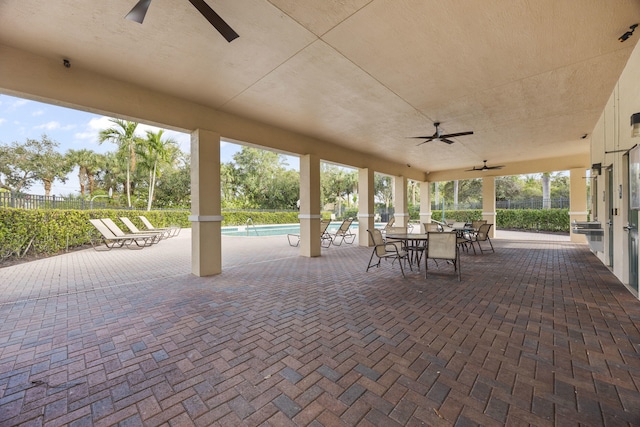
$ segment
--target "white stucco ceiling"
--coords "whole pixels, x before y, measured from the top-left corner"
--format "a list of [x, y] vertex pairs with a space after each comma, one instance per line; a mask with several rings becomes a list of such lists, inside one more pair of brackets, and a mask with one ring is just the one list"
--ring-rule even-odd
[[[404, 0], [206, 0], [241, 37], [228, 44], [187, 0], [153, 0], [143, 25], [122, 19], [138, 0], [87, 1], [83, 0], [1, 0], [0, 5], [0, 44], [51, 58], [69, 58], [74, 66], [270, 124], [431, 171], [481, 166], [484, 159], [500, 164], [589, 152], [589, 143], [580, 137], [591, 132], [639, 36], [640, 32], [622, 44], [617, 38], [640, 19], [639, 0], [497, 0], [475, 1]], [[452, 146], [437, 141], [421, 145], [406, 137], [433, 134], [433, 121], [440, 121], [445, 132], [475, 131], [474, 135], [457, 138]]]

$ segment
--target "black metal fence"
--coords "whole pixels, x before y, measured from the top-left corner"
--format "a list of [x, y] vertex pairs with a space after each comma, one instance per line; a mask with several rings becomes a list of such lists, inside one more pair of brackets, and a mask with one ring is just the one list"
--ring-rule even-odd
[[107, 196], [95, 196], [91, 199], [73, 198], [68, 198], [60, 196], [52, 196], [36, 195], [13, 192], [0, 192], [0, 207], [20, 208], [29, 209], [78, 209], [78, 210], [95, 208], [96, 209], [114, 208], [105, 201]]
[[[106, 201], [107, 195], [98, 195], [88, 199], [76, 198], [67, 198], [60, 196], [51, 196], [35, 195], [13, 192], [0, 192], [0, 207], [6, 207], [32, 209], [108, 209], [134, 209], [111, 205]], [[496, 201], [496, 209], [538, 209], [551, 208], [555, 209], [570, 208], [569, 199], [563, 198], [553, 199], [531, 198], [533, 199], [513, 201], [509, 200], [504, 201], [500, 200]], [[459, 210], [482, 209], [482, 202], [475, 203], [460, 203], [456, 206], [452, 203], [445, 203], [444, 210]], [[384, 223], [394, 214], [394, 208], [376, 210]], [[444, 209], [442, 204], [437, 205], [433, 203], [432, 210], [436, 211]], [[284, 210], [270, 210], [256, 209], [256, 211], [268, 211], [279, 212]]]
[[[570, 200], [565, 198], [553, 199], [531, 198], [526, 200], [496, 200], [496, 209], [550, 209], [565, 209], [570, 208]], [[482, 202], [468, 203], [459, 203], [456, 205], [446, 202], [444, 208], [446, 210], [464, 210], [483, 209]], [[436, 211], [444, 209], [441, 203], [437, 205], [433, 202], [432, 206], [432, 210]]]

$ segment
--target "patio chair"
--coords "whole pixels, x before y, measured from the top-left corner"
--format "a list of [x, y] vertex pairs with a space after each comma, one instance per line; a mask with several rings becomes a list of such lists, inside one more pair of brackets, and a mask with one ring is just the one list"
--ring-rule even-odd
[[[382, 259], [391, 260], [394, 262], [398, 260], [403, 277], [406, 277], [404, 271], [402, 264], [402, 260], [406, 260], [409, 261], [409, 268], [412, 270], [409, 258], [409, 253], [404, 246], [403, 242], [399, 241], [393, 242], [385, 242], [379, 229], [369, 229], [368, 232], [374, 244], [371, 256], [367, 268], [367, 272], [372, 267], [379, 267]], [[375, 255], [377, 258], [377, 263], [372, 263]]]
[[181, 227], [177, 226], [171, 226], [162, 228], [158, 228], [154, 227], [148, 219], [144, 216], [140, 215], [139, 218], [147, 229], [149, 231], [161, 231], [165, 233], [167, 237], [174, 237], [178, 235], [181, 231]]
[[126, 233], [117, 226], [114, 221], [109, 218], [102, 218], [101, 220], [105, 225], [115, 236], [120, 237], [130, 237], [134, 238], [142, 236], [146, 236], [145, 245], [149, 246], [156, 243], [160, 241], [161, 237], [160, 233], [134, 234], [130, 233]]
[[[489, 235], [490, 230], [493, 224], [484, 224], [479, 227], [477, 232], [474, 237], [470, 241], [471, 245], [477, 244], [482, 253], [484, 253], [483, 249], [480, 242], [488, 242], [492, 251], [495, 252], [491, 241]], [[475, 253], [475, 247], [474, 250]]]
[[346, 218], [342, 223], [335, 233], [331, 234], [332, 239], [332, 243], [336, 246], [340, 246], [344, 241], [348, 244], [352, 244], [354, 242], [356, 235], [350, 231], [350, 227], [353, 221], [353, 218]]
[[[321, 220], [320, 224], [321, 234], [321, 246], [325, 248], [330, 247], [333, 238], [331, 236], [327, 231], [328, 227], [330, 224], [330, 220]], [[298, 247], [300, 242], [300, 234], [287, 234], [287, 238], [290, 246]]]
[[[100, 243], [104, 243], [107, 249], [110, 250], [115, 247], [121, 247], [125, 246], [131, 249], [141, 249], [147, 245], [146, 242], [154, 237], [154, 236], [145, 235], [127, 236], [120, 237], [115, 235], [100, 219], [90, 219], [89, 221], [100, 234]], [[90, 241], [94, 249], [98, 251], [98, 247], [94, 238], [91, 238]], [[131, 246], [135, 243], [136, 247]]]
[[454, 265], [454, 273], [457, 272], [458, 280], [461, 281], [461, 273], [459, 251], [459, 247], [457, 243], [457, 236], [455, 232], [428, 232], [428, 244], [425, 253], [426, 258], [425, 277], [426, 279], [428, 275], [428, 263], [429, 259], [439, 260], [438, 259], [446, 260]]
[[395, 221], [395, 217], [391, 217], [389, 221], [387, 223], [382, 229], [382, 233], [386, 233], [388, 229], [394, 225]]
[[474, 220], [476, 221], [472, 221], [472, 228], [477, 231], [480, 227], [482, 225], [487, 223], [487, 220]]
[[432, 223], [423, 223], [425, 233], [432, 232], [442, 232], [443, 230], [442, 225], [439, 224], [434, 222], [430, 222]]

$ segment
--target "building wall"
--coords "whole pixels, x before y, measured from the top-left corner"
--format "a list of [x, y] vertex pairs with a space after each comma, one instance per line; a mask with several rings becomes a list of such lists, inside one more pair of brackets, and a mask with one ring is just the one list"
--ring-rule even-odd
[[[629, 191], [627, 180], [627, 159], [626, 152], [640, 142], [640, 138], [631, 138], [630, 116], [640, 111], [640, 44], [633, 52], [610, 97], [591, 135], [591, 164], [602, 164], [601, 175], [595, 175], [597, 191], [591, 196], [592, 218], [599, 220], [605, 229], [604, 240], [604, 250], [595, 253], [605, 265], [609, 265], [609, 237], [607, 222], [611, 219], [613, 230], [613, 260], [612, 271], [625, 285], [629, 286], [629, 265], [627, 243], [627, 233], [623, 227], [628, 223], [628, 214], [627, 210]], [[608, 181], [610, 176], [606, 168], [612, 168], [612, 186]]]

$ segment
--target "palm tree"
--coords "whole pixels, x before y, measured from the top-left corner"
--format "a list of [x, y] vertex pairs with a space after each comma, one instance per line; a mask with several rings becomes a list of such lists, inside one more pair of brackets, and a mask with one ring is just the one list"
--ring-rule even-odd
[[147, 210], [150, 211], [152, 204], [159, 164], [168, 161], [171, 155], [175, 153], [177, 148], [177, 144], [175, 140], [171, 138], [163, 140], [162, 137], [165, 130], [160, 130], [157, 132], [147, 131], [147, 136], [146, 140], [142, 140], [139, 149], [139, 153], [142, 157], [145, 165], [149, 172], [149, 182]]
[[80, 194], [84, 199], [86, 187], [89, 184], [89, 191], [92, 192], [90, 175], [95, 168], [96, 158], [96, 153], [91, 150], [86, 149], [76, 150], [71, 149], [67, 151], [66, 155], [71, 165], [78, 166], [79, 170], [78, 175], [80, 186]]
[[139, 123], [116, 119], [109, 120], [117, 126], [100, 131], [99, 136], [99, 142], [102, 143], [106, 141], [110, 141], [118, 145], [118, 149], [119, 155], [123, 157], [126, 161], [126, 181], [125, 190], [127, 197], [127, 206], [131, 208], [131, 174], [135, 171], [136, 163], [136, 146], [140, 141], [135, 135], [135, 131]]

